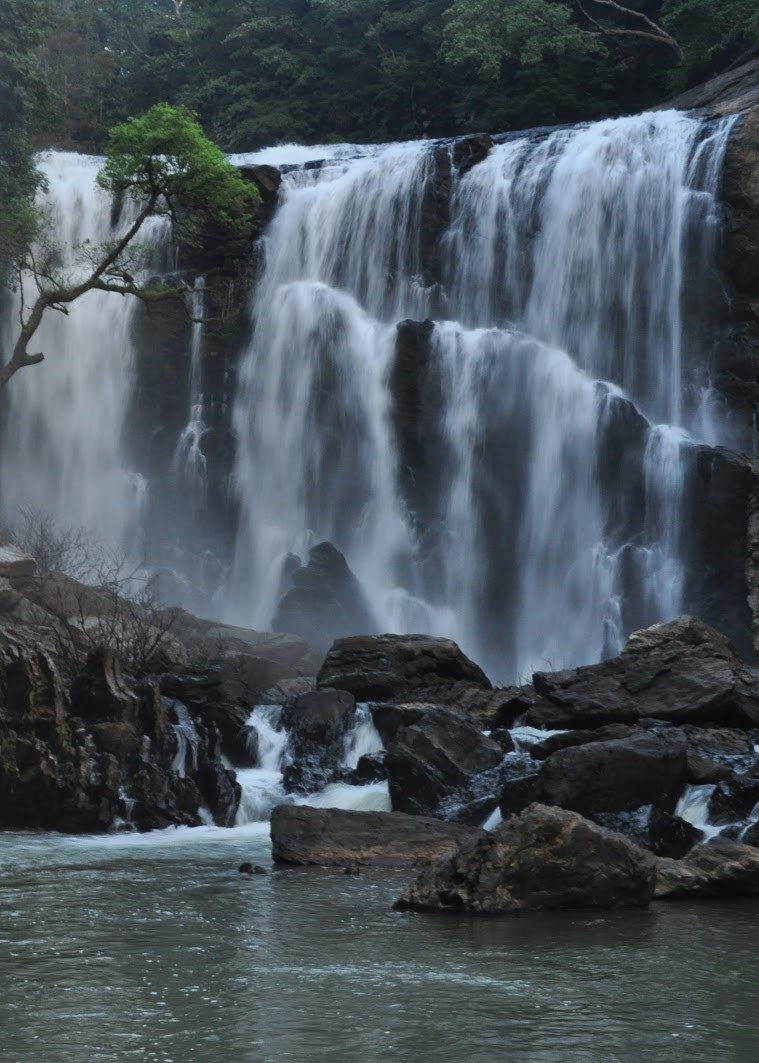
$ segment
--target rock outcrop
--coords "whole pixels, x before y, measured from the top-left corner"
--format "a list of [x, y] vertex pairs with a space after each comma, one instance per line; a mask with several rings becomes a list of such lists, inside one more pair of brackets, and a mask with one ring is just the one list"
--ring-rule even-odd
[[645, 717], [678, 723], [693, 723], [746, 728], [759, 725], [759, 673], [742, 662], [728, 640], [706, 624], [690, 617], [682, 618], [633, 633], [620, 656], [601, 664], [553, 673], [536, 673], [533, 679], [536, 700], [526, 714], [525, 722], [533, 726], [551, 729], [566, 728], [592, 728], [614, 723], [632, 723]]
[[502, 748], [495, 742], [485, 736], [464, 715], [442, 708], [435, 708], [420, 717], [417, 722], [398, 730], [388, 748], [384, 761], [393, 809], [411, 814], [438, 815], [444, 802], [452, 803], [459, 795], [459, 803], [467, 803], [468, 793], [477, 776], [499, 766], [504, 756]]
[[122, 675], [117, 661], [107, 649], [93, 654], [68, 693], [59, 675], [51, 652], [33, 645], [34, 633], [27, 633], [27, 643], [2, 629], [0, 639], [0, 827], [7, 829], [42, 829], [79, 832], [108, 830], [120, 823], [142, 831], [175, 824], [197, 825], [200, 807], [206, 807], [219, 825], [232, 825], [240, 796], [239, 787], [219, 759], [219, 741], [217, 729], [191, 719], [183, 705], [161, 698], [155, 679], [135, 683]]
[[460, 911], [492, 914], [555, 909], [644, 907], [653, 899], [656, 880], [655, 858], [623, 837], [587, 821], [575, 813], [533, 804], [521, 815], [510, 818], [485, 837], [471, 837], [451, 856], [437, 861], [425, 868], [394, 905], [401, 909]]
[[288, 755], [291, 762], [285, 769], [283, 783], [287, 792], [311, 793], [319, 790], [336, 775], [344, 749], [344, 741], [355, 720], [355, 701], [352, 695], [342, 690], [323, 689], [298, 696], [284, 705], [281, 722], [288, 735]]
[[289, 577], [291, 585], [280, 601], [278, 611], [272, 623], [274, 630], [287, 632], [300, 636], [310, 645], [325, 652], [336, 639], [355, 634], [375, 634], [376, 627], [369, 605], [359, 581], [349, 567], [343, 554], [329, 542], [323, 542], [310, 550], [308, 564], [295, 566]]
[[656, 864], [656, 899], [683, 899], [707, 897], [759, 897], [759, 851], [755, 848], [727, 839], [717, 838], [707, 844], [693, 848], [682, 860], [660, 859]]
[[637, 736], [610, 741], [602, 741], [559, 750], [546, 759], [540, 776], [538, 800], [582, 813], [631, 811], [645, 805], [656, 805], [672, 812], [686, 782], [687, 766], [686, 757], [687, 739], [676, 729], [656, 735], [642, 733]]
[[490, 691], [491, 685], [481, 668], [464, 655], [454, 641], [420, 634], [404, 635], [388, 635], [369, 637], [359, 636], [337, 640], [330, 649], [317, 678], [318, 686], [347, 690], [359, 701], [384, 701], [399, 695], [406, 699], [416, 691], [448, 686], [462, 681]]
[[317, 809], [304, 806], [280, 805], [272, 813], [271, 826], [272, 852], [275, 863], [301, 865], [337, 865], [357, 863], [396, 865], [415, 864], [450, 854], [466, 839], [485, 834], [461, 826], [426, 817], [405, 815], [401, 813], [363, 812], [334, 809]]

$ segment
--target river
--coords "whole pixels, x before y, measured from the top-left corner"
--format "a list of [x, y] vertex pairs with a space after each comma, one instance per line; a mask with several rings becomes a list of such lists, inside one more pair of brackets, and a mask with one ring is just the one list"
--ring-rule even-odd
[[[759, 1051], [753, 1008], [759, 992], [759, 902], [658, 903], [646, 911], [569, 913], [493, 918], [395, 913], [391, 905], [413, 872], [364, 869], [359, 876], [346, 876], [341, 869], [272, 868], [265, 824], [233, 829], [206, 828], [102, 837], [0, 834], [0, 1022], [2, 1063], [105, 1063], [131, 1059], [154, 1063], [372, 1061], [556, 1063], [560, 1061], [754, 1061]], [[242, 877], [236, 867], [246, 859], [265, 865], [267, 876]]]

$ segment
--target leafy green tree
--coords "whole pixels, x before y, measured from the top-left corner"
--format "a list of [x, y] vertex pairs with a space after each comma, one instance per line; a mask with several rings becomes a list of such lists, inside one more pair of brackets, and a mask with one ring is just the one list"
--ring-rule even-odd
[[754, 0], [670, 0], [664, 6], [662, 22], [682, 42], [685, 52], [685, 62], [674, 79], [676, 87], [684, 87], [714, 75], [751, 50], [759, 47], [759, 4]]
[[148, 303], [183, 297], [188, 290], [185, 284], [146, 286], [133, 276], [141, 255], [135, 241], [148, 218], [159, 216], [168, 218], [183, 242], [195, 242], [207, 222], [231, 236], [250, 230], [252, 205], [258, 194], [252, 185], [245, 181], [217, 146], [206, 139], [198, 123], [187, 110], [158, 103], [142, 117], [130, 119], [111, 130], [104, 165], [97, 179], [102, 187], [117, 197], [131, 197], [138, 207], [126, 231], [112, 243], [101, 247], [82, 247], [81, 253], [84, 276], [74, 280], [62, 275], [56, 264], [56, 249], [30, 248], [16, 260], [19, 283], [27, 276], [33, 279], [36, 295], [28, 306], [22, 305], [22, 324], [17, 338], [0, 371], [0, 390], [21, 369], [43, 361], [43, 352], [30, 352], [29, 347], [47, 311], [67, 312], [67, 306], [91, 290], [134, 296]]
[[0, 285], [7, 279], [9, 269], [20, 251], [33, 236], [36, 223], [33, 200], [41, 179], [34, 165], [30, 131], [33, 114], [42, 97], [42, 86], [35, 52], [43, 35], [46, 6], [43, 0], [4, 0], [0, 7]]

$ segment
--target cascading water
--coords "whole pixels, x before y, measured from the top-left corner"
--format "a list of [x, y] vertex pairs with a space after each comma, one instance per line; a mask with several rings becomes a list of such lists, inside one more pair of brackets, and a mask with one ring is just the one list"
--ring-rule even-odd
[[[242, 368], [235, 413], [238, 448], [235, 480], [241, 511], [235, 566], [236, 619], [266, 625], [275, 611], [286, 557], [327, 538], [340, 548], [363, 584], [381, 630], [423, 630], [456, 638], [500, 680], [595, 659], [619, 649], [629, 628], [675, 615], [682, 607], [681, 506], [684, 472], [683, 450], [692, 440], [731, 443], [730, 430], [711, 394], [709, 332], [697, 306], [713, 256], [718, 216], [716, 189], [732, 120], [711, 123], [676, 112], [664, 112], [506, 139], [461, 177], [452, 166], [449, 210], [436, 249], [428, 218], [440, 148], [423, 144], [393, 145], [353, 160], [334, 157], [320, 168], [286, 173], [280, 207], [265, 240], [265, 267], [254, 306], [255, 334]], [[399, 357], [400, 319], [449, 318], [428, 328], [427, 350], [405, 369], [418, 374], [427, 467], [405, 449], [394, 376]]]
[[205, 281], [202, 277], [197, 279], [192, 293], [188, 296], [189, 308], [193, 321], [190, 345], [190, 365], [188, 421], [178, 440], [173, 459], [173, 471], [178, 489], [186, 492], [195, 505], [203, 505], [207, 483], [207, 463], [201, 447], [202, 438], [207, 429], [205, 417], [201, 358], [202, 354], [203, 320], [205, 312]]
[[[281, 203], [262, 243], [263, 268], [253, 306], [254, 336], [240, 367], [233, 417], [237, 448], [233, 475], [239, 518], [226, 618], [260, 628], [271, 626], [292, 560], [323, 539], [341, 548], [363, 585], [378, 630], [429, 632], [453, 637], [498, 680], [516, 679], [534, 670], [592, 661], [619, 649], [628, 630], [680, 612], [688, 577], [682, 504], [690, 443], [741, 444], [711, 383], [713, 262], [719, 216], [716, 192], [732, 120], [706, 121], [672, 111], [580, 127], [505, 136], [475, 165], [458, 169], [456, 147], [423, 142], [379, 147], [281, 148], [255, 159], [285, 166]], [[214, 419], [201, 372], [202, 325], [190, 330], [188, 410], [169, 447], [156, 427], [168, 468], [137, 473], [130, 460], [128, 413], [134, 392], [134, 302], [92, 292], [71, 306], [70, 317], [49, 313], [38, 340], [48, 356], [43, 367], [17, 374], [8, 393], [0, 468], [4, 517], [18, 507], [48, 512], [62, 525], [85, 526], [113, 545], [127, 543], [144, 534], [146, 475], [177, 489], [152, 492], [151, 529], [182, 548], [194, 542], [198, 517], [210, 489], [201, 441]], [[43, 158], [55, 236], [64, 249], [112, 238], [111, 205], [94, 185], [99, 160], [54, 153]], [[201, 316], [206, 293], [198, 282], [193, 299], [194, 316]]]
[[[70, 305], [68, 315], [48, 311], [34, 340], [35, 348], [46, 353], [44, 365], [18, 373], [9, 388], [7, 409], [4, 415], [0, 484], [5, 515], [12, 520], [18, 508], [49, 516], [62, 528], [84, 528], [111, 545], [125, 546], [138, 537], [146, 482], [130, 465], [125, 444], [125, 430], [133, 386], [133, 348], [131, 332], [137, 301], [91, 291]], [[39, 160], [48, 185], [44, 205], [49, 212], [52, 240], [65, 256], [64, 269], [71, 279], [83, 268], [76, 262], [83, 244], [96, 248], [114, 239], [111, 199], [98, 188], [95, 179], [103, 160], [66, 153], [50, 153]], [[16, 312], [5, 316], [2, 326], [11, 333], [17, 325]], [[124, 203], [119, 228], [129, 223], [130, 204]], [[35, 296], [30, 280], [25, 286], [27, 302]]]

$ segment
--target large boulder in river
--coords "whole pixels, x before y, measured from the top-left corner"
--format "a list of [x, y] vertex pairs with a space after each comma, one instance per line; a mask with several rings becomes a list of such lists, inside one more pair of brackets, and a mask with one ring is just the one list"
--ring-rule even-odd
[[307, 793], [321, 789], [336, 774], [344, 749], [344, 741], [355, 720], [355, 699], [347, 691], [322, 689], [295, 697], [283, 707], [281, 722], [289, 737], [287, 751], [291, 762], [284, 771], [283, 783], [287, 791]]
[[[401, 813], [365, 812], [334, 809], [317, 809], [304, 806], [280, 805], [273, 810], [271, 821], [272, 852], [275, 863], [302, 865], [350, 864], [354, 862], [398, 865], [418, 863], [450, 854], [474, 834], [471, 829], [432, 818], [405, 815]], [[476, 831], [473, 836], [482, 837], [484, 832]]]
[[687, 740], [677, 728], [655, 735], [643, 733], [636, 737], [592, 743], [558, 750], [546, 759], [540, 776], [539, 801], [584, 813], [629, 811], [651, 804], [673, 810], [686, 782], [687, 766], [686, 758]]
[[332, 646], [317, 677], [318, 686], [344, 689], [353, 694], [357, 701], [382, 701], [419, 690], [451, 685], [463, 681], [490, 691], [491, 685], [481, 668], [469, 659], [452, 640], [419, 634], [404, 635], [387, 634], [376, 636], [361, 636], [339, 639]]
[[705, 897], [759, 896], [759, 852], [756, 848], [727, 839], [716, 838], [706, 844], [693, 848], [681, 861], [663, 858], [657, 861], [656, 897], [660, 899], [671, 899]]
[[575, 813], [533, 804], [522, 814], [506, 820], [491, 833], [470, 838], [452, 855], [426, 867], [395, 904], [400, 909], [463, 911], [491, 914], [550, 909], [643, 907], [653, 898], [656, 878], [656, 858], [622, 836], [591, 823]]
[[499, 766], [503, 758], [503, 751], [497, 743], [484, 735], [463, 715], [446, 709], [436, 708], [427, 712], [416, 722], [399, 730], [388, 748], [384, 761], [384, 766], [388, 779], [391, 803], [394, 810], [412, 814], [429, 815], [438, 814], [441, 803], [470, 784], [474, 776]]
[[644, 717], [679, 723], [711, 723], [720, 726], [753, 727], [759, 724], [759, 671], [742, 663], [729, 641], [708, 625], [691, 617], [680, 618], [633, 633], [620, 656], [600, 664], [552, 673], [535, 673], [533, 683], [538, 699], [526, 713], [525, 723], [546, 729], [593, 728], [612, 723], [632, 723]]

